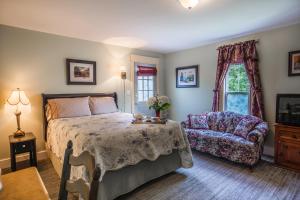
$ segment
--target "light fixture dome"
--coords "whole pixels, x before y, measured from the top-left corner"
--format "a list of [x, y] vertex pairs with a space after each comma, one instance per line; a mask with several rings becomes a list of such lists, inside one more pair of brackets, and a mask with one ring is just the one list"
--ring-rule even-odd
[[188, 8], [186, 9], [191, 9], [196, 6], [199, 2], [199, 0], [179, 0], [183, 7]]

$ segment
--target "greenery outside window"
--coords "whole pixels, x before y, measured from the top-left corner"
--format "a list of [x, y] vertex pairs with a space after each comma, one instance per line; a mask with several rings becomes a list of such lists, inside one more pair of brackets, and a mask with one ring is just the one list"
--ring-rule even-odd
[[250, 89], [249, 82], [245, 68], [244, 64], [231, 64], [226, 75], [224, 83], [224, 110], [226, 111], [230, 111], [242, 114], [249, 114], [249, 109], [250, 111], [249, 104], [249, 93]]

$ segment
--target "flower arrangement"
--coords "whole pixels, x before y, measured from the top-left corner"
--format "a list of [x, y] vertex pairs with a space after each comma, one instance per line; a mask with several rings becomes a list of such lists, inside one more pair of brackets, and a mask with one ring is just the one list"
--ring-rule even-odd
[[156, 117], [160, 117], [160, 112], [166, 110], [170, 108], [171, 104], [170, 105], [169, 100], [167, 96], [159, 96], [157, 95], [148, 99], [147, 103], [149, 107], [149, 109], [154, 109], [156, 113]]

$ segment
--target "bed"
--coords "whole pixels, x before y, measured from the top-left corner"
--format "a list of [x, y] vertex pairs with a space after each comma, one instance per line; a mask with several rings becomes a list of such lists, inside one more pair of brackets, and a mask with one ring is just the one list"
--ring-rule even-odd
[[[149, 181], [174, 171], [182, 167], [188, 168], [192, 166], [192, 157], [188, 141], [184, 132], [179, 123], [169, 120], [166, 125], [137, 125], [131, 124], [132, 114], [118, 112], [79, 117], [54, 119], [55, 120], [47, 120], [46, 113], [46, 106], [49, 100], [54, 99], [90, 97], [112, 97], [117, 107], [117, 97], [116, 93], [88, 93], [86, 94], [42, 94], [43, 100], [44, 122], [44, 129], [47, 152], [57, 173], [61, 176], [64, 154], [68, 141], [73, 141], [74, 155], [79, 155], [84, 151], [88, 152], [94, 159], [94, 164], [100, 166], [101, 172], [98, 187], [98, 200], [110, 200], [129, 192]], [[86, 179], [88, 175], [87, 170], [83, 167], [72, 167], [71, 177], [74, 179], [82, 178]]]

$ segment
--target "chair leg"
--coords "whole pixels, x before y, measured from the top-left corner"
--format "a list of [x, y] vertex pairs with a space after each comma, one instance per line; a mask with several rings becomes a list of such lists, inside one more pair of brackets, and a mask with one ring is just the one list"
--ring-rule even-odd
[[89, 200], [97, 200], [98, 194], [99, 179], [101, 174], [101, 170], [100, 170], [99, 166], [95, 166], [97, 167], [94, 169], [93, 175], [93, 179], [91, 183], [89, 195]]
[[71, 156], [73, 152], [72, 143], [70, 140], [67, 145], [67, 147], [65, 151], [63, 167], [62, 171], [60, 187], [58, 200], [67, 200], [68, 198], [68, 191], [66, 189], [66, 184], [70, 177], [71, 170], [71, 166], [69, 162], [70, 154]]

